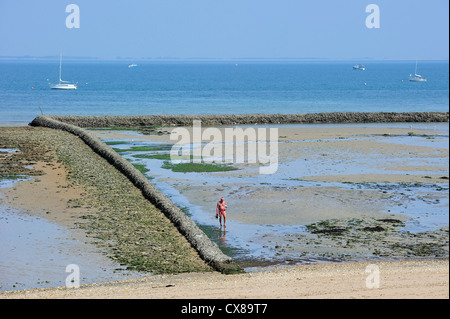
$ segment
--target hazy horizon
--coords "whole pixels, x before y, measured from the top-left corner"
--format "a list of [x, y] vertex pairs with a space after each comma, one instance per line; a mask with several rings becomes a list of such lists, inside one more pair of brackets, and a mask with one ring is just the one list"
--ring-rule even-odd
[[[318, 62], [322, 61], [337, 62], [349, 62], [353, 61], [357, 62], [372, 61], [376, 62], [379, 61], [390, 61], [394, 62], [409, 61], [426, 61], [449, 62], [449, 59], [428, 59], [420, 60], [411, 58], [399, 59], [390, 59], [370, 58], [366, 57], [360, 58], [356, 57], [342, 58], [322, 58], [306, 57], [302, 58], [290, 57], [271, 58], [261, 57], [241, 57], [231, 58], [223, 57], [225, 58], [207, 57], [120, 57], [106, 58], [87, 56], [63, 56], [63, 61], [138, 61], [142, 62], [163, 61], [234, 61], [238, 62], [240, 61], [244, 62], [246, 61], [250, 62], [254, 61], [293, 62], [312, 62], [316, 61]], [[59, 60], [60, 56], [58, 55], [38, 56], [24, 55], [22, 56], [0, 56], [0, 60], [25, 60], [48, 61]]]

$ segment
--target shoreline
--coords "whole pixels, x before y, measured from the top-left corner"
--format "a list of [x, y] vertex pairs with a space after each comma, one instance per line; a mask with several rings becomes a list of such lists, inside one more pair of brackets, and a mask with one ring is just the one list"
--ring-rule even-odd
[[[411, 263], [418, 262], [422, 262], [420, 261], [402, 260], [403, 261], [394, 262], [393, 261], [391, 265], [398, 264], [398, 267], [406, 262], [413, 262]], [[304, 269], [304, 267], [315, 266], [313, 265], [299, 265], [295, 266], [288, 266], [292, 268], [299, 267]], [[169, 278], [179, 278], [183, 277], [184, 279], [183, 275], [167, 275]], [[240, 276], [238, 275], [233, 275], [226, 278], [236, 278], [238, 278], [234, 276]], [[206, 274], [205, 276], [211, 275], [213, 276], [218, 274], [214, 273], [212, 274]], [[347, 263], [343, 263], [339, 265], [345, 268], [345, 265], [343, 265]], [[425, 261], [421, 261], [424, 262], [432, 262], [429, 260]], [[159, 137], [155, 136], [153, 137], [160, 138], [165, 138], [163, 137]], [[391, 296], [390, 298], [395, 298], [395, 296]], [[448, 269], [448, 260], [447, 262], [447, 269]], [[319, 266], [321, 265], [317, 265], [319, 270], [320, 267]], [[380, 262], [373, 262], [377, 264]], [[263, 272], [267, 272], [269, 270], [265, 269], [267, 270]], [[337, 263], [335, 266], [338, 267]], [[182, 277], [177, 277], [177, 276], [181, 276]], [[445, 261], [443, 261], [445, 265]], [[447, 270], [447, 274], [448, 274], [448, 270]], [[166, 276], [166, 275], [162, 275], [162, 276]], [[442, 261], [437, 262], [439, 263]], [[361, 265], [361, 263], [358, 264]], [[150, 279], [149, 279], [150, 281], [152, 280]], [[448, 288], [448, 283], [447, 286]], [[126, 298], [128, 297], [123, 297]], [[129, 297], [132, 298], [134, 297]], [[319, 274], [318, 272], [317, 274]], [[231, 280], [233, 279], [229, 279]], [[39, 298], [38, 296], [37, 298]], [[83, 298], [82, 296], [81, 298]], [[306, 296], [305, 298], [307, 298]], [[320, 296], [319, 297], [320, 299]]]

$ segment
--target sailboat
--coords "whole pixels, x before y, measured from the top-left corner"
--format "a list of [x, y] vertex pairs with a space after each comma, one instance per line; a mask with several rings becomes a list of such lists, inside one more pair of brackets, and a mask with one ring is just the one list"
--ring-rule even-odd
[[360, 70], [364, 71], [365, 70], [365, 66], [363, 65], [358, 65], [360, 64], [353, 66], [353, 69], [356, 70]]
[[68, 81], [63, 81], [61, 75], [62, 56], [62, 52], [60, 55], [60, 65], [59, 78], [59, 82], [60, 83], [56, 84], [49, 83], [50, 88], [53, 89], [74, 90], [78, 89], [77, 88], [77, 84], [76, 83], [72, 83]]
[[417, 73], [417, 59], [416, 61], [415, 70], [414, 77], [411, 73], [410, 76], [409, 81], [416, 82], [426, 82], [427, 80], [427, 79], [418, 74]]

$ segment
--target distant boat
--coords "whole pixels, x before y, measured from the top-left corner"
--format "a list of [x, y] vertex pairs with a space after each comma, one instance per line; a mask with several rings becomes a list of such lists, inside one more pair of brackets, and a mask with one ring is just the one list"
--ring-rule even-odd
[[71, 90], [75, 90], [77, 89], [77, 85], [76, 83], [72, 83], [68, 81], [63, 81], [61, 75], [62, 56], [62, 52], [60, 55], [60, 65], [59, 78], [59, 82], [60, 83], [56, 84], [49, 83], [50, 88], [53, 89]]
[[360, 70], [364, 71], [365, 70], [365, 66], [363, 65], [358, 65], [360, 64], [353, 66], [353, 69], [356, 70]]
[[131, 63], [133, 64], [129, 64], [128, 67], [129, 68], [136, 68], [137, 66], [137, 64]]
[[415, 70], [414, 77], [411, 73], [410, 76], [409, 81], [416, 82], [426, 82], [427, 80], [427, 79], [418, 74], [417, 73], [417, 59], [416, 61]]

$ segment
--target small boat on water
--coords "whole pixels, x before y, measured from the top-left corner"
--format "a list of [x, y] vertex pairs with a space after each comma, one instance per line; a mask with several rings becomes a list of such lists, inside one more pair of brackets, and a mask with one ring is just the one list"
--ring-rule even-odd
[[69, 81], [63, 81], [61, 75], [62, 56], [62, 54], [60, 54], [60, 64], [59, 79], [59, 83], [55, 84], [49, 83], [50, 88], [53, 89], [72, 90], [76, 90], [77, 88], [77, 83], [72, 83]]
[[352, 69], [356, 70], [360, 70], [364, 71], [365, 70], [365, 66], [364, 65], [360, 65], [358, 64], [352, 67], [354, 68]]
[[417, 62], [416, 60], [415, 70], [414, 77], [411, 73], [410, 76], [409, 81], [414, 82], [426, 82], [427, 80], [427, 79], [418, 74], [417, 73]]
[[133, 64], [129, 64], [128, 67], [129, 68], [136, 68], [137, 66], [137, 64], [131, 63]]

